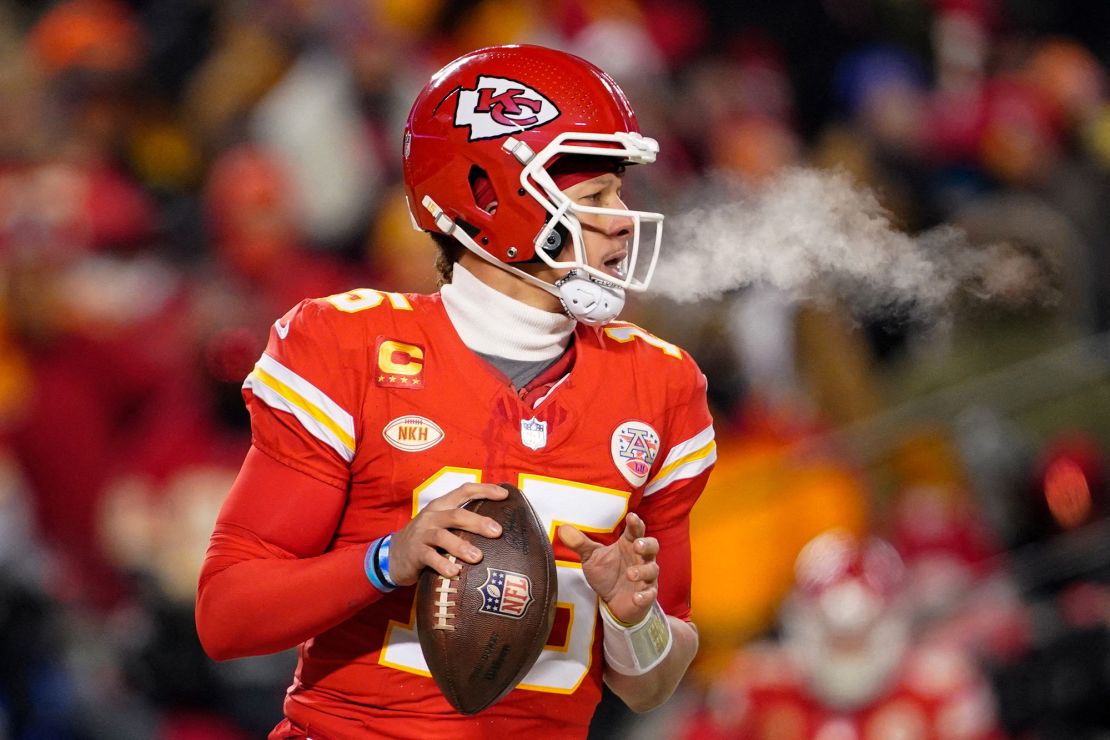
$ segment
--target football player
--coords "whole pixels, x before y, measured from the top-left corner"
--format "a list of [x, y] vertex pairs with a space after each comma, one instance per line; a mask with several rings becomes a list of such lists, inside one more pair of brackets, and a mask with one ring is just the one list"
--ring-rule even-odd
[[886, 541], [873, 536], [862, 540], [844, 530], [832, 529], [815, 538], [803, 548], [795, 563], [796, 584], [781, 610], [782, 641], [756, 643], [740, 650], [732, 664], [716, 679], [709, 693], [708, 710], [693, 717], [680, 736], [700, 740], [735, 738], [805, 740], [814, 738], [999, 740], [1003, 735], [990, 685], [971, 653], [955, 645], [919, 639], [912, 632], [904, 565], [896, 550]]
[[[640, 133], [627, 97], [608, 75], [579, 57], [537, 46], [503, 46], [468, 53], [436, 73], [414, 102], [402, 142], [405, 187], [414, 224], [438, 241], [445, 284], [433, 295], [358, 290], [300, 303], [273, 324], [267, 349], [244, 384], [254, 441], [219, 516], [199, 585], [196, 626], [205, 650], [219, 660], [299, 647], [299, 664], [273, 738], [430, 737], [585, 736], [604, 682], [634, 710], [648, 710], [668, 698], [696, 653], [698, 639], [690, 618], [688, 516], [717, 457], [704, 377], [687, 353], [632, 324], [616, 321], [627, 292], [647, 289], [659, 250], [662, 215], [627, 209], [621, 198], [624, 167], [654, 161], [658, 144]], [[459, 507], [469, 499], [503, 497], [502, 480], [521, 488], [554, 538], [559, 610], [545, 650], [516, 690], [477, 716], [455, 713], [430, 677], [416, 634], [413, 585], [424, 567], [450, 577], [483, 555], [449, 530], [497, 536], [497, 523]]]

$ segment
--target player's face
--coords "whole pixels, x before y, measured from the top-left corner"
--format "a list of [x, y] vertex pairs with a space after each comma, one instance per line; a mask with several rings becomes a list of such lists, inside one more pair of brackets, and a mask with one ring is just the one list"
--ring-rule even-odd
[[[579, 214], [588, 265], [617, 278], [623, 278], [628, 256], [629, 243], [633, 233], [634, 223], [630, 217], [593, 214]], [[582, 206], [622, 209], [627, 208], [621, 199], [622, 179], [618, 174], [608, 173], [570, 186], [562, 192], [574, 202]], [[573, 259], [572, 246], [568, 244], [558, 259], [564, 260]]]

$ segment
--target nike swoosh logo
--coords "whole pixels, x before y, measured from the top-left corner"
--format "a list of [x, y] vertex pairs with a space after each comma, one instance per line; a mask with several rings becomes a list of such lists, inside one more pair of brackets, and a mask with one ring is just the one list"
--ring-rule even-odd
[[283, 325], [280, 319], [275, 321], [274, 326], [275, 331], [279, 337], [279, 338], [283, 340], [287, 337], [290, 327], [288, 323]]

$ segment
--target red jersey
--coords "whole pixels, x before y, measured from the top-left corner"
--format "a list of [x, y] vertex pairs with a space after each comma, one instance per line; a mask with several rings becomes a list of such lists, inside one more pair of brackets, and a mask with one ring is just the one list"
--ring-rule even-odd
[[[455, 332], [438, 295], [414, 295], [358, 290], [300, 304], [274, 325], [268, 347], [243, 387], [252, 418], [254, 446], [286, 465], [347, 492], [346, 506], [328, 549], [366, 543], [404, 527], [421, 507], [467, 482], [512, 482], [522, 490], [553, 537], [558, 523], [571, 523], [606, 545], [618, 538], [626, 512], [635, 511], [660, 543], [660, 603], [669, 614], [689, 618], [688, 515], [717, 456], [703, 375], [687, 353], [631, 324], [576, 328], [574, 368], [542, 394], [520, 394], [492, 367], [466, 347]], [[297, 673], [284, 704], [287, 717], [314, 737], [488, 737], [515, 731], [554, 737], [584, 736], [600, 695], [603, 662], [597, 597], [587, 584], [576, 556], [555, 542], [559, 611], [546, 649], [519, 686], [492, 708], [470, 718], [454, 712], [430, 677], [415, 633], [414, 588], [399, 588], [339, 625], [301, 644]]]

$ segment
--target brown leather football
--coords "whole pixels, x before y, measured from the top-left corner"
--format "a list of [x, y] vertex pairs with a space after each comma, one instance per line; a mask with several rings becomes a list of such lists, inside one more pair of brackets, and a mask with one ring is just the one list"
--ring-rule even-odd
[[422, 651], [433, 677], [449, 702], [462, 714], [474, 714], [494, 704], [519, 683], [540, 656], [553, 624], [556, 609], [557, 581], [553, 552], [545, 530], [523, 493], [511, 484], [500, 484], [510, 492], [504, 500], [477, 499], [466, 502], [463, 507], [500, 522], [504, 531], [499, 538], [488, 538], [468, 532], [454, 532], [483, 551], [483, 558], [477, 565], [459, 561], [463, 568], [455, 579], [447, 579], [427, 567], [419, 579], [416, 598], [417, 626]]

